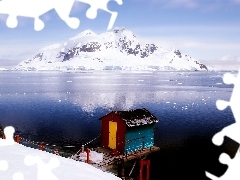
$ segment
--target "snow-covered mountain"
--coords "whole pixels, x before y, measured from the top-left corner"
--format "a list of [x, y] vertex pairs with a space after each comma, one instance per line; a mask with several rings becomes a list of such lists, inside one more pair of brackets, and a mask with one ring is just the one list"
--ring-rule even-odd
[[86, 70], [188, 70], [192, 71], [201, 70], [208, 70], [206, 66], [188, 55], [182, 54], [178, 49], [166, 50], [152, 43], [144, 44], [130, 31], [124, 28], [116, 28], [111, 32], [106, 32], [98, 35], [90, 30], [86, 30], [71, 38], [67, 42], [60, 44], [54, 44], [43, 48], [32, 57], [19, 63], [13, 70]]

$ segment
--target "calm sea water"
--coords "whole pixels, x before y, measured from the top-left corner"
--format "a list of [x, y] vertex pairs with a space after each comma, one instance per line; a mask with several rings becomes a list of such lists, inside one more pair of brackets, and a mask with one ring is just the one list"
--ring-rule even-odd
[[[72, 151], [77, 151], [83, 144], [96, 137], [100, 134], [100, 123], [99, 118], [113, 110], [124, 110], [140, 108], [146, 108], [161, 121], [156, 124], [155, 137], [155, 145], [160, 146], [162, 150], [147, 157], [151, 160], [151, 179], [160, 179], [164, 180], [179, 179], [208, 179], [205, 175], [205, 170], [217, 176], [222, 175], [226, 170], [227, 166], [220, 164], [218, 160], [219, 156], [223, 151], [234, 157], [239, 144], [226, 137], [224, 144], [219, 147], [211, 143], [212, 136], [223, 128], [235, 122], [230, 107], [222, 111], [216, 109], [216, 99], [229, 100], [232, 92], [233, 86], [224, 84], [222, 79], [224, 72], [140, 72], [108, 71], [104, 72], [74, 73], [46, 72], [0, 72], [0, 123], [4, 126], [11, 125], [15, 127], [16, 133], [25, 138], [35, 141], [43, 141], [50, 144], [65, 146], [75, 146]], [[99, 141], [95, 141], [92, 145], [98, 145]]]

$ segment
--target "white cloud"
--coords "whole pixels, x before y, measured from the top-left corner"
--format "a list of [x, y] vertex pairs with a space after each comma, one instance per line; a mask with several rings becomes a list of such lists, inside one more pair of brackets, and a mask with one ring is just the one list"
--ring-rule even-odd
[[240, 66], [240, 55], [223, 55], [218, 57], [213, 60], [209, 61], [206, 61], [204, 62], [210, 66], [217, 68], [219, 70], [235, 70], [235, 71], [239, 70]]
[[195, 8], [199, 6], [199, 3], [195, 0], [170, 0], [172, 1], [168, 1], [166, 4], [167, 7], [171, 7], [182, 6], [188, 8]]
[[4, 59], [0, 59], [0, 67], [4, 67], [5, 68], [10, 69], [15, 66], [19, 63], [21, 62], [18, 60], [14, 60]]
[[240, 0], [225, 0], [227, 1], [221, 0], [216, 0], [212, 1], [206, 0], [131, 0], [137, 2], [141, 2], [152, 3], [156, 5], [161, 5], [161, 7], [166, 8], [177, 8], [182, 7], [191, 9], [196, 8], [200, 9], [204, 11], [209, 11], [216, 10], [223, 7], [231, 6], [235, 6], [236, 4], [240, 4]]
[[183, 26], [167, 26], [145, 27], [141, 27], [133, 29], [133, 31], [137, 36], [137, 37], [142, 39], [146, 42], [150, 43], [154, 43], [165, 48], [170, 48], [175, 47], [179, 49], [184, 53], [188, 54], [198, 59], [215, 59], [215, 58], [225, 54], [239, 55], [240, 43], [236, 35], [240, 33], [240, 26], [230, 26], [224, 27], [226, 26]]
[[240, 0], [230, 0], [234, 3], [240, 3]]
[[150, 26], [136, 27], [132, 29], [133, 32], [144, 33], [149, 33], [153, 34], [155, 33], [160, 34], [166, 32], [170, 33], [174, 33], [178, 34], [180, 33], [184, 34], [195, 33], [195, 34], [200, 32], [203, 33], [215, 33], [215, 34], [220, 32], [225, 33], [239, 32], [240, 34], [240, 26], [238, 25], [219, 26], [214, 25], [214, 26], [207, 25], [209, 26], [203, 25], [162, 25], [164, 26], [158, 25], [160, 26]]
[[30, 57], [38, 52], [41, 48], [47, 46], [45, 45], [54, 44], [50, 42], [42, 42], [36, 43], [30, 42], [27, 40], [19, 40], [11, 39], [13, 40], [5, 41], [2, 43], [0, 43], [0, 50], [1, 48], [0, 55], [0, 59], [6, 59], [20, 60], [24, 60]]
[[189, 8], [194, 8], [198, 6], [199, 6], [199, 1], [197, 0], [131, 0], [137, 2], [142, 2], [146, 1], [144, 2], [149, 3], [160, 4], [164, 7], [176, 7], [181, 6]]
[[[233, 70], [237, 70], [240, 66], [240, 53], [239, 51], [240, 47], [240, 43], [234, 43], [230, 41], [224, 43], [220, 43], [214, 39], [197, 39], [181, 36], [183, 37], [163, 37], [141, 38], [144, 42], [153, 43], [165, 49], [172, 49], [173, 47], [180, 50], [183, 54], [187, 54], [194, 58], [195, 58], [208, 66], [212, 66], [218, 68], [216, 69]], [[228, 55], [225, 54], [230, 54]]]
[[199, 49], [200, 52], [202, 50], [200, 49], [213, 50], [219, 50], [219, 52], [221, 52], [225, 50], [229, 50], [234, 51], [239, 53], [240, 45], [240, 43], [231, 42], [219, 43], [220, 42], [214, 39], [203, 39], [193, 38], [185, 36], [171, 37], [165, 37], [157, 36], [156, 37], [152, 37], [148, 38], [148, 37], [143, 38], [139, 38], [141, 39], [145, 42], [155, 43], [163, 47], [167, 47], [171, 46], [172, 47], [187, 48], [195, 48]]
[[240, 55], [238, 56], [228, 55], [224, 55], [218, 58], [219, 60], [220, 61], [229, 63], [227, 62], [240, 62]]
[[173, 25], [169, 26], [160, 26], [152, 27], [148, 26], [136, 28], [132, 30], [138, 37], [149, 43], [154, 43], [166, 49], [170, 49], [174, 47], [180, 50], [183, 54], [187, 54], [199, 60], [207, 65], [214, 66], [220, 69], [230, 69], [237, 70], [240, 66], [240, 44], [239, 40], [236, 35], [240, 33], [240, 26], [236, 25], [224, 26], [210, 26], [212, 25], [204, 26], [200, 25], [194, 26]]
[[227, 55], [220, 57], [219, 60], [224, 62], [228, 61], [232, 61], [233, 60], [233, 56]]

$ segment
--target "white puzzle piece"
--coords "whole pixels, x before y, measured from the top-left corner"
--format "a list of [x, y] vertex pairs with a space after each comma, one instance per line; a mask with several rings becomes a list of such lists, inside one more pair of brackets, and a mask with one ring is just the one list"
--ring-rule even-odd
[[[102, 10], [107, 12], [111, 14], [110, 20], [108, 25], [107, 30], [108, 30], [112, 29], [115, 21], [117, 17], [118, 13], [113, 11], [110, 11], [107, 6], [109, 1], [111, 0], [77, 0], [77, 1], [85, 3], [90, 5], [91, 7], [87, 10], [86, 15], [89, 19], [95, 19], [97, 15], [97, 12], [98, 10]], [[123, 4], [122, 0], [114, 0], [119, 4], [117, 5], [121, 5]]]
[[8, 162], [5, 160], [0, 160], [0, 171], [6, 171], [8, 168]]
[[58, 178], [50, 171], [53, 169], [59, 166], [60, 165], [60, 161], [56, 158], [51, 158], [49, 162], [47, 164], [43, 162], [39, 156], [33, 156], [29, 155], [25, 157], [24, 161], [25, 165], [30, 166], [37, 164], [38, 168], [37, 177], [38, 175], [38, 180], [47, 180], [45, 179], [54, 180], [58, 180]]
[[[0, 147], [6, 146], [10, 146], [15, 144], [14, 137], [15, 128], [11, 126], [8, 126], [4, 128], [4, 131], [5, 139], [0, 139]], [[0, 160], [0, 171], [7, 171], [9, 167], [8, 162], [5, 160]], [[21, 172], [17, 172], [15, 173], [14, 173], [12, 177], [13, 177], [13, 180], [24, 180], [24, 177], [22, 173]]]
[[[9, 28], [16, 28], [18, 24], [17, 16], [25, 17], [34, 18], [34, 28], [37, 32], [44, 28], [44, 23], [39, 17], [49, 11], [53, 9], [57, 12], [59, 16], [70, 28], [74, 29], [78, 28], [80, 24], [80, 19], [73, 17], [69, 17], [71, 11], [73, 7], [75, 0], [0, 0], [0, 14], [7, 14], [8, 16], [6, 24]], [[91, 6], [88, 10], [86, 16], [90, 19], [96, 18], [97, 14], [97, 10], [101, 9], [102, 10], [107, 12], [111, 14], [111, 17], [108, 26], [108, 30], [112, 28], [117, 17], [118, 13], [113, 11], [110, 11], [107, 7], [107, 5], [110, 0], [77, 0], [77, 1], [85, 3]], [[123, 4], [122, 0], [115, 0], [119, 5]]]
[[[24, 162], [26, 166], [31, 166], [35, 164], [37, 164], [38, 168], [38, 173], [37, 175], [38, 179], [36, 180], [45, 180], [49, 179], [54, 180], [58, 180], [58, 178], [50, 171], [53, 169], [59, 166], [60, 165], [60, 161], [56, 158], [51, 158], [48, 163], [44, 163], [39, 156], [35, 156], [27, 155], [27, 153], [24, 159]], [[14, 127], [10, 126], [8, 126], [4, 128], [5, 139], [0, 139], [0, 148], [6, 146], [10, 146], [16, 144], [16, 143], [14, 140], [14, 134], [15, 130]], [[9, 167], [9, 166], [8, 162], [5, 160], [1, 160], [0, 158], [0, 171], [7, 171]], [[22, 172], [16, 172], [12, 175], [12, 179], [15, 180], [24, 180], [24, 176]], [[1, 176], [0, 174], [0, 178], [1, 180]]]
[[[226, 127], [221, 131], [215, 135], [214, 136], [212, 140], [214, 144], [219, 146], [223, 144], [224, 139], [224, 135], [232, 139], [240, 144], [240, 91], [240, 68], [237, 77], [229, 73], [226, 73], [223, 78], [224, 83], [227, 84], [234, 84], [234, 86], [232, 94], [229, 102], [221, 100], [216, 101], [216, 105], [219, 110], [223, 110], [228, 106], [230, 106], [236, 122]], [[240, 166], [239, 149], [234, 158], [235, 159], [230, 159], [230, 158], [227, 154], [223, 153], [220, 157], [220, 162], [228, 165], [228, 169], [224, 175], [223, 175], [219, 178], [207, 172], [206, 171], [206, 176], [212, 179], [213, 180], [236, 180], [240, 179], [240, 173], [239, 168]]]
[[14, 138], [14, 134], [15, 130], [14, 127], [10, 126], [8, 126], [4, 128], [4, 133], [6, 138], [4, 139], [0, 139], [0, 146], [6, 146], [15, 144]]

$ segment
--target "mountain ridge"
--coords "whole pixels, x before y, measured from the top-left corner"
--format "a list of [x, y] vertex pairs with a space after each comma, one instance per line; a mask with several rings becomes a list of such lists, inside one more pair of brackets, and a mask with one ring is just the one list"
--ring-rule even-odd
[[42, 48], [33, 56], [21, 62], [12, 69], [14, 70], [35, 71], [40, 70], [59, 70], [63, 71], [68, 70], [176, 70], [199, 71], [209, 71], [206, 65], [188, 55], [183, 54], [177, 49], [167, 50], [152, 43], [142, 43], [131, 31], [124, 28], [114, 28], [114, 30], [110, 32], [105, 32], [98, 35], [89, 29], [81, 32], [64, 43], [53, 44]]

